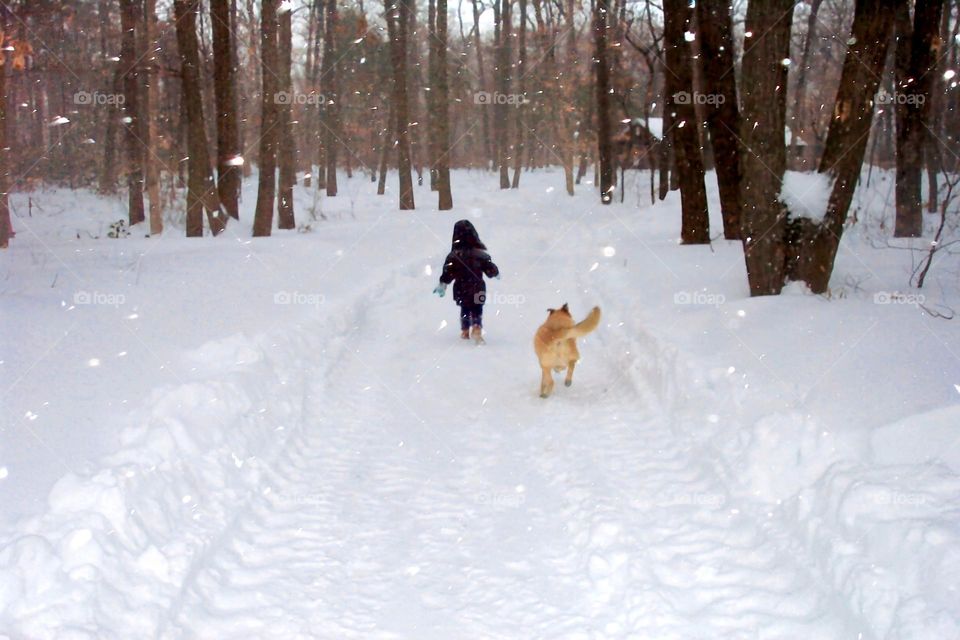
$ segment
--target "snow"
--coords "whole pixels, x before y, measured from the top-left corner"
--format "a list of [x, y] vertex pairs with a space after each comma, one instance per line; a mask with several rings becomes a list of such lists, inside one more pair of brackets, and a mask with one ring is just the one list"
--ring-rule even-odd
[[[877, 249], [889, 177], [883, 172], [855, 198], [861, 222], [845, 234], [829, 299], [792, 285], [780, 298], [749, 298], [739, 243], [678, 247], [679, 193], [652, 208], [645, 199], [647, 174], [628, 175], [627, 203], [602, 207], [588, 186], [569, 199], [558, 171], [522, 175], [521, 193], [498, 190], [494, 175], [454, 171], [455, 212], [436, 212], [427, 187], [417, 188], [418, 211], [397, 212], [395, 194], [378, 198], [364, 177], [342, 178], [339, 198], [320, 200], [326, 220], [309, 220], [312, 231], [251, 240], [248, 226], [257, 181], [244, 182], [244, 220], [220, 238], [186, 239], [176, 227], [159, 237], [105, 238], [110, 223], [124, 216], [122, 200], [54, 190], [33, 193], [32, 217], [24, 194], [14, 195], [16, 240], [0, 257], [4, 335], [1, 360], [6, 416], [0, 438], [0, 633], [17, 638], [293, 638], [948, 638], [960, 636], [960, 456], [957, 439], [960, 336], [954, 324], [883, 293], [909, 290], [910, 252]], [[490, 284], [485, 347], [460, 342], [455, 305], [430, 295], [455, 220], [468, 212], [504, 275]], [[604, 308], [603, 325], [584, 340], [573, 386], [538, 399], [539, 370], [529, 342], [546, 309], [567, 302], [579, 320], [594, 303]], [[948, 263], [931, 272], [930, 303], [956, 304], [957, 281]], [[806, 175], [788, 182], [807, 205], [824, 186]], [[314, 196], [298, 187], [295, 200], [303, 223]], [[708, 181], [713, 225], [719, 228], [717, 184]]]
[[651, 117], [647, 119], [638, 116], [631, 121], [635, 124], [639, 124], [644, 126], [648, 126], [648, 129], [651, 134], [658, 139], [662, 139], [663, 135], [663, 119], [660, 117]]
[[789, 208], [791, 216], [807, 218], [817, 222], [822, 221], [826, 213], [832, 188], [832, 179], [826, 174], [815, 172], [788, 171], [785, 172], [780, 194], [782, 202]]

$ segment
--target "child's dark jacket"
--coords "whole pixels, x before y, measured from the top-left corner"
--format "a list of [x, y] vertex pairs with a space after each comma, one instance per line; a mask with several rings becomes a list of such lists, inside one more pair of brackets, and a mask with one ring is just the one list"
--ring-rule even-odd
[[486, 289], [483, 276], [496, 277], [499, 273], [498, 268], [492, 261], [472, 224], [466, 220], [460, 220], [454, 226], [452, 249], [446, 258], [440, 278], [440, 282], [448, 284], [453, 283], [453, 298], [458, 305], [466, 304], [484, 304]]

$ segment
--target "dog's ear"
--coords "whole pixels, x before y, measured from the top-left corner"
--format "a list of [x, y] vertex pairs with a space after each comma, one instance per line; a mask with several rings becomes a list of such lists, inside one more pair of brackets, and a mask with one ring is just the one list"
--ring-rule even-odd
[[564, 303], [561, 309], [564, 311], [569, 312], [568, 304], [566, 303]]
[[549, 308], [547, 310], [549, 314], [553, 314], [556, 310], [557, 309]]

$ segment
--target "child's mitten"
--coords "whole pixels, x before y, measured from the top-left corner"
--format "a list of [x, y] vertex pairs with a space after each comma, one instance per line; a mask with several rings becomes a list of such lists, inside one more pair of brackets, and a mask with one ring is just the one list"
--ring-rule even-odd
[[441, 282], [434, 288], [433, 293], [440, 297], [444, 297], [447, 284]]

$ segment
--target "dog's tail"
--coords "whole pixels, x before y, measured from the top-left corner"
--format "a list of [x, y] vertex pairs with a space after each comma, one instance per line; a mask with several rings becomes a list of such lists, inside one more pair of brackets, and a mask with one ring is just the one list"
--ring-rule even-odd
[[599, 307], [594, 307], [585, 319], [572, 327], [564, 334], [563, 339], [577, 338], [586, 335], [594, 330], [598, 327], [601, 317], [601, 311]]

